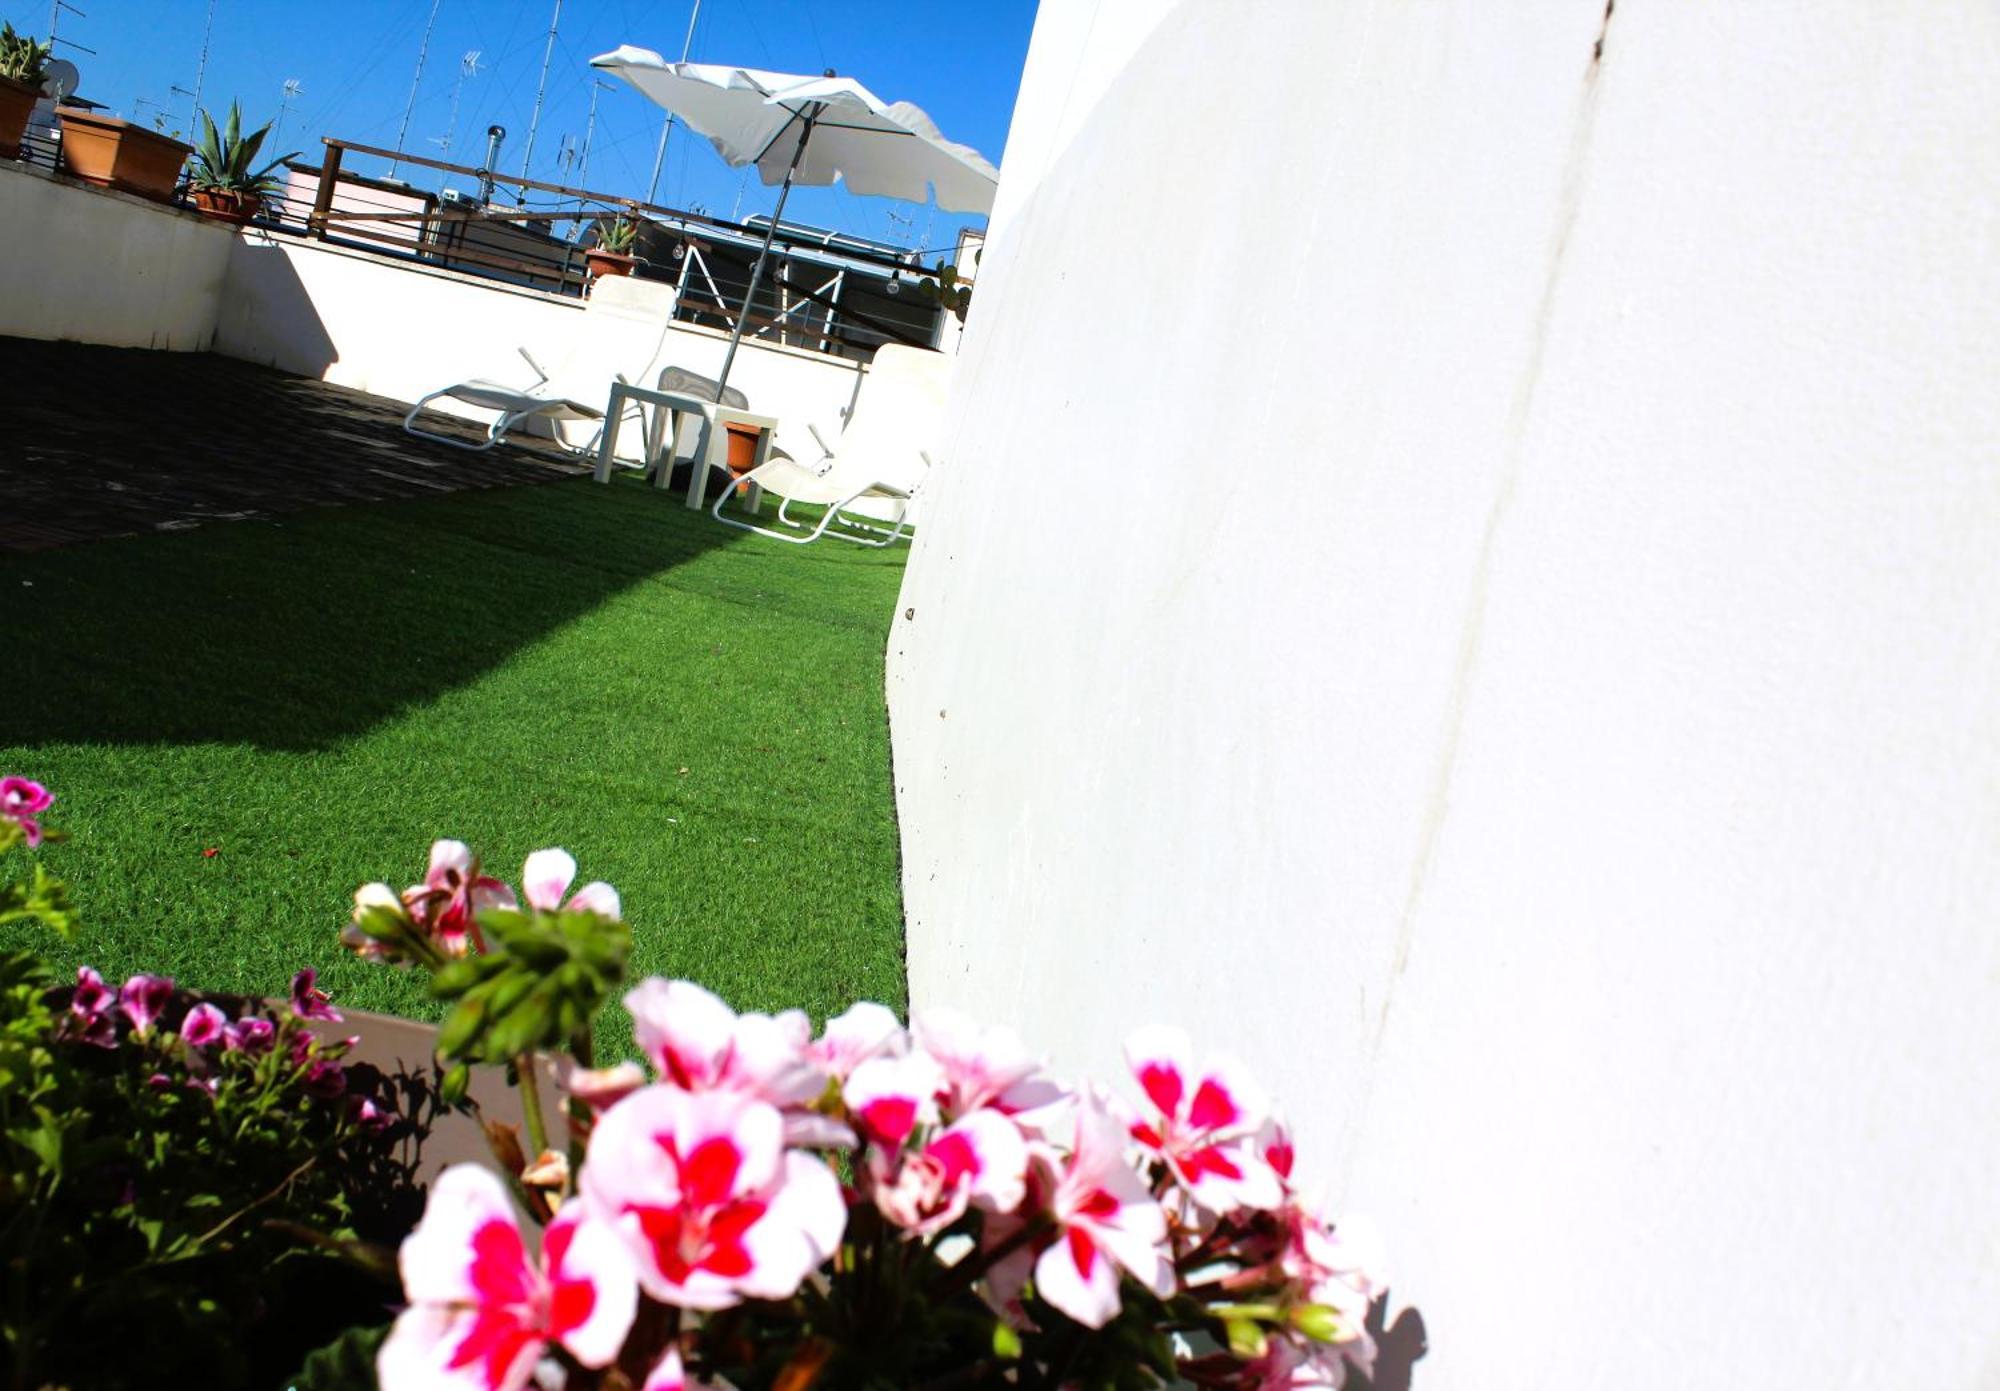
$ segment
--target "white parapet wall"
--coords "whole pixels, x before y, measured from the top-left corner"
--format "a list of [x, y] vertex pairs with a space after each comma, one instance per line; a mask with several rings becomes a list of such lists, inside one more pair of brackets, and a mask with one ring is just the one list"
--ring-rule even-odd
[[[239, 230], [189, 211], [89, 186], [21, 164], [0, 160], [0, 335], [179, 351], [211, 351], [405, 401], [474, 375], [528, 386], [535, 375], [516, 349], [526, 348], [546, 365], [561, 360], [582, 321], [582, 300], [259, 227]], [[776, 446], [808, 461], [820, 456], [807, 424], [836, 439], [846, 413], [857, 407], [868, 368], [852, 361], [753, 340], [742, 345], [730, 377], [756, 412], [777, 417]], [[728, 335], [692, 324], [670, 325], [664, 361], [712, 378], [719, 372]], [[636, 458], [643, 442], [633, 429], [622, 438], [620, 454]], [[491, 417], [442, 401], [438, 407], [473, 419]], [[689, 425], [682, 451], [694, 445]]]
[[[536, 379], [520, 348], [548, 367], [559, 361], [582, 323], [582, 301], [376, 253], [253, 228], [237, 239], [219, 314], [214, 348], [221, 353], [408, 402], [453, 382], [479, 376], [526, 387]], [[867, 373], [859, 364], [806, 351], [746, 342], [732, 369], [730, 385], [743, 391], [753, 411], [778, 417], [777, 446], [807, 459], [818, 457], [806, 424], [837, 433]], [[711, 378], [719, 372], [728, 336], [693, 324], [672, 324], [663, 360]], [[440, 400], [436, 408], [483, 420], [492, 416]], [[621, 453], [630, 454], [640, 446], [636, 430], [621, 441]]]
[[87, 187], [14, 161], [0, 161], [0, 335], [142, 348], [199, 351], [209, 348], [215, 333], [218, 303], [234, 237], [231, 230], [199, 215], [125, 194]]
[[1165, 1019], [1248, 1059], [1300, 1130], [1302, 1175], [1386, 1230], [1397, 1302], [1417, 1305], [1430, 1332], [1417, 1388], [1993, 1387], [2000, 1369], [2000, 269], [2000, 14], [1991, 5], [1629, 0], [1458, 6], [1082, 0], [1041, 10], [931, 495], [889, 646], [913, 1007], [955, 1005], [1018, 1027], [1066, 1068], [1110, 1074], [1128, 1029]]

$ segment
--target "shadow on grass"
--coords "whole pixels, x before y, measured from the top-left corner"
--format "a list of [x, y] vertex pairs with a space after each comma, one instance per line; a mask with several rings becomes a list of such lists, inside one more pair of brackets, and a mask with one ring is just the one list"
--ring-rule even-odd
[[141, 744], [227, 742], [295, 752], [325, 748], [479, 677], [554, 629], [590, 611], [611, 595], [743, 535], [680, 508], [677, 499], [625, 482], [610, 487], [574, 480], [208, 526], [193, 531], [0, 558], [0, 639], [10, 662], [4, 742]]

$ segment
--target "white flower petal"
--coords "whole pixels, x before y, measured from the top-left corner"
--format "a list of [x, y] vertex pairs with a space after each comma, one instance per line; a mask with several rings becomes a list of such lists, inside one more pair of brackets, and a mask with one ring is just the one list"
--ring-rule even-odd
[[527, 857], [523, 867], [522, 889], [524, 898], [532, 907], [545, 911], [557, 911], [563, 903], [563, 896], [576, 874], [576, 861], [565, 851], [557, 847], [534, 852]]

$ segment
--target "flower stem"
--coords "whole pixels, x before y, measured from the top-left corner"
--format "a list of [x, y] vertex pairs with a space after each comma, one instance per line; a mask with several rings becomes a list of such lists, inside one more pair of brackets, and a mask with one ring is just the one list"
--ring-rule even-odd
[[518, 1056], [515, 1065], [530, 1153], [530, 1161], [547, 1150], [547, 1136], [536, 1074], [536, 1056], [531, 1050]]

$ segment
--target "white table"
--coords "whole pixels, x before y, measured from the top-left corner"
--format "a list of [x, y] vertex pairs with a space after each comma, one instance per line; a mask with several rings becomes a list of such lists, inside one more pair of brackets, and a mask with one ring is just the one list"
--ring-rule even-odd
[[[650, 405], [656, 409], [649, 423], [644, 459], [655, 471], [655, 487], [668, 487], [682, 413], [695, 413], [702, 421], [684, 505], [695, 510], [701, 508], [709, 468], [725, 469], [727, 425], [734, 424], [752, 427], [759, 432], [752, 468], [767, 462], [778, 420], [717, 403], [688, 393], [664, 391], [618, 382], [611, 389], [598, 450], [595, 477], [599, 483], [608, 482], [614, 462], [617, 439], [627, 407], [632, 404]], [[759, 509], [762, 491], [752, 484], [747, 502], [751, 512]]]

